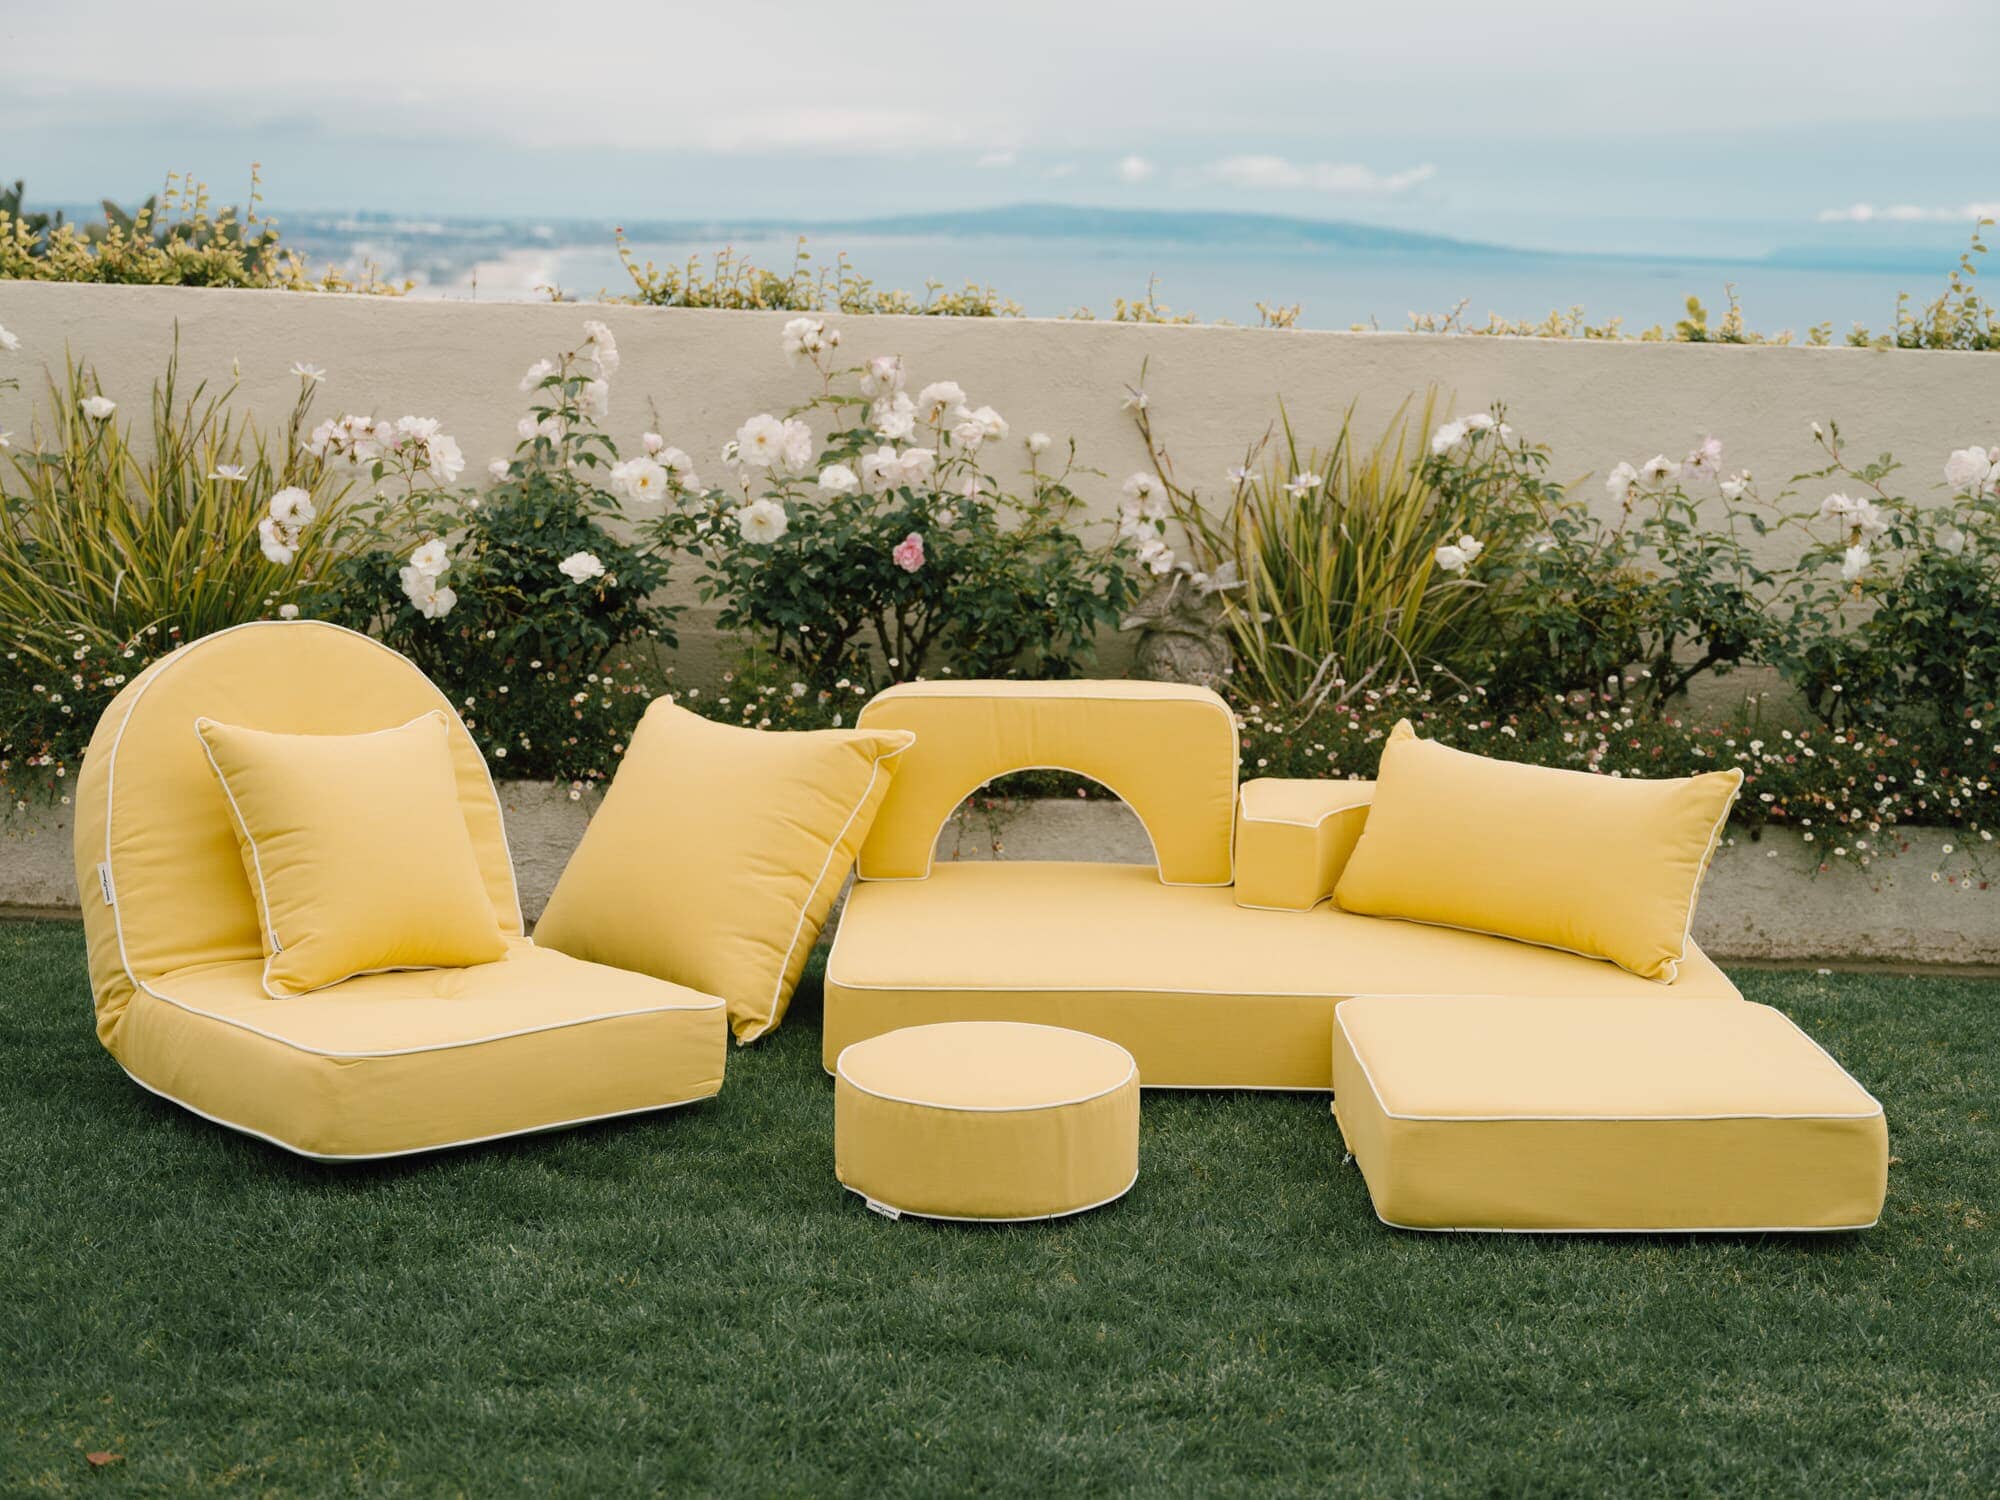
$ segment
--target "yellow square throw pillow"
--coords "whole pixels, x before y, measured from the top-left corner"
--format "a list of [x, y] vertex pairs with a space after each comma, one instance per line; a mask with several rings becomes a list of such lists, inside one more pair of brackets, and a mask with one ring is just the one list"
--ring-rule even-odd
[[1640, 780], [1497, 761], [1420, 739], [1404, 720], [1385, 742], [1369, 817], [1335, 891], [1336, 904], [1350, 912], [1422, 922], [1503, 936], [1610, 961], [1644, 978], [1671, 983], [1685, 954], [1699, 884], [1743, 778], [1736, 769], [1671, 780]]
[[264, 990], [275, 999], [295, 996], [368, 972], [477, 965], [502, 959], [507, 950], [463, 815], [444, 714], [435, 710], [394, 729], [355, 735], [284, 734], [196, 719], [195, 730], [223, 788], [257, 905], [265, 946]]
[[908, 730], [771, 732], [721, 725], [661, 699], [649, 707], [602, 802], [535, 928], [535, 942], [580, 958], [644, 973], [725, 999], [737, 1041], [751, 1041], [779, 1025], [811, 948], [885, 794], [900, 755], [916, 738]]

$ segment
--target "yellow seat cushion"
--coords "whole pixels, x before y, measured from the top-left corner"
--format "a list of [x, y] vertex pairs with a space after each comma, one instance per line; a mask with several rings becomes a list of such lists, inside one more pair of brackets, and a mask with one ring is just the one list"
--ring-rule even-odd
[[1236, 900], [1239, 905], [1271, 910], [1306, 911], [1330, 897], [1366, 823], [1374, 788], [1373, 782], [1282, 778], [1258, 778], [1242, 783], [1237, 813]]
[[738, 1042], [752, 1041], [779, 1025], [803, 966], [913, 736], [897, 729], [767, 732], [718, 724], [661, 699], [649, 707], [599, 808], [558, 883], [536, 929], [536, 942], [578, 957], [644, 973], [725, 998]]
[[1640, 780], [1497, 761], [1420, 739], [1404, 720], [1385, 742], [1368, 820], [1335, 889], [1336, 902], [1350, 912], [1488, 932], [1610, 961], [1644, 978], [1671, 982], [1691, 945], [1690, 929], [1701, 880], [1743, 778], [1736, 769], [1671, 780]]
[[1354, 999], [1339, 1006], [1333, 1044], [1336, 1118], [1384, 1222], [1409, 1228], [1571, 1231], [1819, 1230], [1863, 1228], [1876, 1222], [1884, 1199], [1888, 1153], [1885, 1118], [1878, 1102], [1782, 1013], [1760, 1004], [1697, 1002], [1656, 994], [1612, 1002], [1546, 996], [1497, 1002], [1460, 998]]
[[849, 1046], [835, 1062], [836, 1175], [841, 1183], [884, 1214], [979, 1220], [1046, 1219], [1104, 1205], [1129, 1191], [1139, 1171], [1139, 1075], [1131, 1056], [1113, 1043], [1073, 1031], [1007, 1022], [964, 1022], [909, 1027]]
[[[1116, 1041], [1136, 1057], [1144, 1086], [1328, 1089], [1333, 1003], [1354, 995], [1461, 994], [1490, 998], [1559, 994], [1605, 1002], [1663, 993], [1661, 987], [1601, 962], [1493, 937], [1362, 917], [1329, 908], [1304, 916], [1238, 907], [1230, 889], [1164, 887], [1145, 866], [1078, 863], [941, 863], [927, 881], [860, 883], [851, 891], [827, 967], [823, 1061], [830, 1070], [844, 1046], [898, 1027], [954, 1019], [1021, 1020], [1087, 1031]], [[1734, 986], [1692, 947], [1670, 996], [1738, 999]]]
[[477, 965], [501, 959], [506, 949], [457, 795], [445, 715], [436, 709], [400, 726], [357, 735], [278, 734], [199, 718], [193, 724], [224, 791], [258, 907], [266, 957], [261, 984], [273, 998], [297, 995], [362, 974], [397, 969]]
[[1238, 755], [1235, 718], [1220, 696], [1205, 688], [1153, 682], [1079, 681], [926, 681], [893, 686], [865, 704], [857, 723], [864, 728], [914, 731], [916, 739], [863, 845], [856, 873], [862, 881], [923, 879], [931, 870], [933, 851], [946, 820], [966, 796], [997, 776], [1026, 769], [1063, 769], [1097, 780], [1130, 806], [1152, 841], [1160, 881], [1183, 885], [1227, 885], [1232, 879], [1232, 839]]
[[728, 1037], [721, 1000], [638, 975], [582, 962], [512, 938], [501, 961], [471, 968], [400, 971], [360, 977], [298, 997], [274, 999], [263, 993], [260, 960], [226, 961], [156, 978], [130, 1003], [120, 1029], [119, 1061], [140, 1084], [196, 1113], [303, 1155], [338, 1161], [404, 1154], [679, 1105], [716, 1094], [722, 1082]]

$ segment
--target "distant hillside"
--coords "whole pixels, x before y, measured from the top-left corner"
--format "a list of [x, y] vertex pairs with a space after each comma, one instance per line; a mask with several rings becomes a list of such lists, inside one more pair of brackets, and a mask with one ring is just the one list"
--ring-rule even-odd
[[1235, 212], [1114, 209], [1026, 203], [984, 210], [888, 216], [802, 226], [807, 231], [913, 236], [1122, 239], [1187, 244], [1238, 244], [1457, 254], [1503, 253], [1501, 246], [1347, 221]]

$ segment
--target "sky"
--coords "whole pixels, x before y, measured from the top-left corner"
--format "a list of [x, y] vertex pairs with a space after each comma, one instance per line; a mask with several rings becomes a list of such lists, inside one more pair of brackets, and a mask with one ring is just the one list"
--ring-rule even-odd
[[1860, 244], [1914, 234], [1963, 239], [1976, 212], [2000, 208], [2000, 0], [1832, 0], [1813, 6], [1759, 0], [1395, 5], [1256, 0], [1144, 7], [1106, 3], [786, 5], [766, 0], [515, 4], [515, 0], [409, 0], [397, 7], [271, 5], [267, 0], [0, 0], [0, 175], [26, 178], [31, 202], [142, 198], [171, 170], [193, 172], [230, 200], [261, 161], [267, 199], [279, 209], [635, 219], [828, 218], [1031, 202], [1252, 211], [1351, 219], [1540, 248], [1735, 252], [1831, 236]]

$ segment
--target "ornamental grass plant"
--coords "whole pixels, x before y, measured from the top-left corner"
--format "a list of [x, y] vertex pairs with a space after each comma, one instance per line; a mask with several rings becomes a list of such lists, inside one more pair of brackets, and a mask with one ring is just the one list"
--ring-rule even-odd
[[311, 409], [317, 374], [305, 372], [287, 424], [276, 431], [261, 427], [236, 411], [237, 387], [183, 386], [176, 356], [153, 387], [148, 415], [135, 423], [105, 394], [94, 368], [71, 359], [49, 388], [32, 433], [7, 439], [0, 495], [0, 782], [11, 803], [33, 791], [61, 793], [102, 710], [128, 678], [177, 644], [248, 621], [308, 609], [328, 586], [338, 546], [336, 517], [349, 487], [295, 444]]

